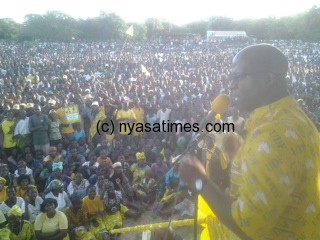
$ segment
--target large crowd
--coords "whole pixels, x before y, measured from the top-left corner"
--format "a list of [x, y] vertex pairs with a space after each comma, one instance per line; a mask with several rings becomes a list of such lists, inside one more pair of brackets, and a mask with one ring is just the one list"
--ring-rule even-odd
[[[230, 94], [230, 83], [229, 74], [232, 57], [242, 48], [249, 44], [249, 40], [215, 40], [211, 42], [190, 40], [160, 39], [146, 42], [129, 42], [87, 43], [83, 42], [61, 43], [32, 42], [18, 43], [0, 42], [0, 119], [1, 123], [0, 154], [0, 239], [88, 239], [103, 239], [103, 232], [122, 227], [124, 217], [139, 218], [147, 211], [151, 210], [166, 218], [172, 213], [170, 206], [176, 203], [192, 202], [192, 196], [179, 177], [177, 165], [171, 161], [185, 150], [194, 133], [181, 131], [173, 132], [154, 132], [144, 133], [135, 131], [130, 135], [116, 128], [114, 132], [97, 132], [97, 122], [134, 123], [155, 123], [165, 121], [187, 123], [200, 122], [208, 113], [212, 100], [221, 93]], [[315, 124], [319, 127], [320, 85], [320, 44], [297, 41], [269, 41], [287, 55], [290, 64], [287, 78], [290, 86], [290, 93], [296, 97]], [[239, 116], [236, 105], [232, 104], [229, 111], [220, 118], [224, 121], [236, 123], [236, 130], [243, 135], [243, 118]], [[180, 211], [182, 216], [192, 217], [192, 211], [185, 208]]]

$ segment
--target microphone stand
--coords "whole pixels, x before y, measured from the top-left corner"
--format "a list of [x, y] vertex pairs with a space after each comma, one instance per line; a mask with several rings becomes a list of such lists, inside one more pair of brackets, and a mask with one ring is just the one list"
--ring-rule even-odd
[[194, 210], [195, 208], [194, 217], [194, 240], [197, 240], [198, 228], [198, 202], [199, 192], [196, 192], [195, 195], [195, 206]]
[[[173, 163], [174, 165], [180, 161], [181, 157], [187, 154], [192, 152], [193, 149], [199, 141], [201, 141], [206, 135], [206, 133], [202, 133], [195, 136], [195, 137], [191, 139], [187, 147], [183, 153], [177, 156]], [[199, 192], [197, 191], [193, 193], [195, 193], [195, 197], [194, 220], [194, 231], [193, 229], [194, 235], [194, 240], [197, 240], [198, 230], [198, 202]]]

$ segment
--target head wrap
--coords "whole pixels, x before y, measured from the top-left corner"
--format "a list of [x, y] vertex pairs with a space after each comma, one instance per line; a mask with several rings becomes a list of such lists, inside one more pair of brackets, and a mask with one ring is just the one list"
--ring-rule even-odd
[[34, 103], [27, 103], [26, 108], [34, 108]]
[[54, 179], [56, 180], [52, 180], [47, 188], [44, 192], [46, 194], [52, 191], [56, 190], [60, 188], [63, 188], [64, 185], [63, 184], [60, 180]]
[[14, 104], [13, 107], [14, 110], [20, 110], [20, 105], [18, 104]]
[[143, 152], [137, 152], [136, 155], [136, 159], [139, 161], [145, 160], [146, 158], [145, 153]]
[[118, 167], [122, 167], [122, 166], [121, 162], [117, 162], [113, 164], [112, 167], [114, 168]]
[[5, 185], [6, 183], [6, 179], [2, 177], [0, 177], [0, 182], [4, 183], [2, 184]]
[[9, 211], [7, 215], [8, 215], [8, 217], [14, 216], [17, 217], [22, 217], [23, 213], [21, 208], [16, 205], [14, 205]]
[[63, 169], [63, 162], [54, 162], [52, 165], [52, 171], [54, 172], [60, 170], [62, 171]]

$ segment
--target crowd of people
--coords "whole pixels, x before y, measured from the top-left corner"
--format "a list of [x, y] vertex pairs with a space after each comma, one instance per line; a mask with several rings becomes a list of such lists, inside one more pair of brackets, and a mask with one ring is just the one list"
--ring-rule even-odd
[[[146, 211], [152, 210], [166, 218], [172, 213], [171, 205], [194, 199], [178, 175], [178, 165], [171, 160], [182, 153], [195, 133], [182, 131], [172, 132], [142, 132], [134, 131], [131, 135], [117, 128], [118, 123], [148, 123], [153, 124], [165, 121], [185, 123], [200, 122], [208, 113], [212, 99], [221, 93], [230, 94], [230, 66], [233, 56], [242, 48], [248, 45], [249, 41], [216, 40], [212, 42], [185, 40], [163, 39], [149, 42], [67, 43], [46, 43], [42, 42], [20, 43], [0, 42], [0, 116], [1, 120], [0, 181], [0, 203], [1, 239], [103, 239], [105, 231], [122, 227], [124, 217], [139, 218]], [[316, 110], [320, 104], [320, 74], [319, 43], [305, 43], [298, 41], [270, 41], [285, 53], [290, 63], [287, 79], [290, 87], [290, 93], [296, 97], [315, 124], [319, 127], [319, 115]], [[213, 143], [209, 138], [206, 143], [220, 148], [219, 157], [223, 170], [228, 170], [232, 156], [227, 143], [216, 144], [219, 137], [215, 136]], [[236, 106], [232, 105], [227, 113], [221, 116], [222, 121], [235, 122], [237, 131], [242, 135], [244, 119], [240, 116]], [[97, 123], [112, 121], [116, 124], [115, 131], [97, 131]], [[218, 181], [224, 190], [228, 190], [228, 182], [223, 175]], [[196, 146], [201, 155], [201, 143]], [[185, 212], [188, 217], [193, 215]]]

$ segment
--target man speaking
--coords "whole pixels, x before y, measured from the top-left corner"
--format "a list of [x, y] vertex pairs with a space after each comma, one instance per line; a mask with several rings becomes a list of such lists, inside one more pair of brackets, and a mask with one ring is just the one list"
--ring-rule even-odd
[[287, 91], [286, 75], [288, 70], [288, 62], [285, 56], [276, 48], [270, 45], [262, 44], [248, 47], [242, 50], [234, 57], [231, 68], [232, 89], [237, 96], [239, 110], [251, 113], [245, 124], [246, 137], [245, 141], [232, 164], [231, 171], [231, 187], [232, 196], [221, 191], [218, 186], [209, 180], [201, 163], [193, 156], [184, 156], [180, 165], [180, 177], [190, 188], [197, 189], [206, 200], [218, 219], [217, 223], [210, 230], [215, 239], [307, 239], [320, 239], [320, 168], [319, 133], [314, 125]]

